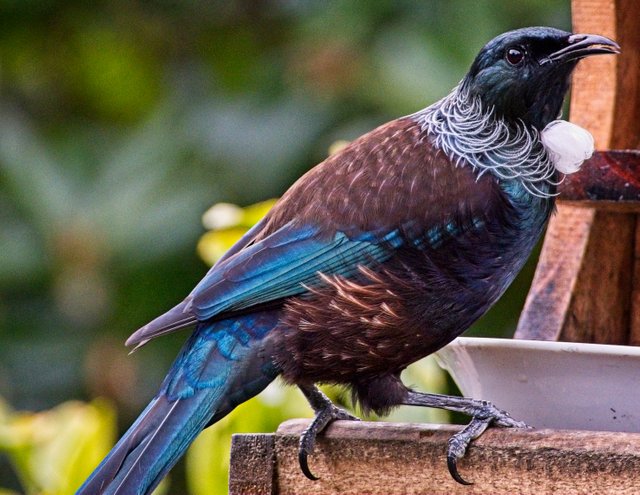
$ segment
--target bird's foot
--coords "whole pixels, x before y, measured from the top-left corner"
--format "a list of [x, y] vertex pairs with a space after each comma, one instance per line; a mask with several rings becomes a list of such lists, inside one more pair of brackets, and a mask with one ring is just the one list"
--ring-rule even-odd
[[479, 401], [481, 404], [479, 410], [472, 418], [471, 422], [464, 428], [449, 439], [447, 450], [447, 464], [449, 472], [455, 481], [464, 485], [473, 484], [465, 480], [459, 473], [457, 467], [457, 462], [463, 458], [470, 443], [481, 435], [492, 424], [502, 427], [523, 428], [528, 428], [528, 425], [520, 421], [515, 420], [506, 412], [497, 408], [489, 402], [485, 401]]
[[464, 485], [473, 484], [464, 479], [458, 472], [457, 463], [465, 454], [470, 443], [481, 435], [491, 425], [509, 428], [530, 428], [525, 423], [514, 419], [506, 412], [494, 406], [491, 402], [461, 397], [421, 393], [410, 391], [404, 404], [440, 408], [473, 416], [471, 422], [459, 432], [453, 435], [448, 442], [447, 453], [447, 465], [450, 473], [454, 480]]
[[300, 468], [306, 477], [311, 480], [315, 480], [320, 479], [311, 472], [308, 463], [308, 457], [313, 451], [317, 435], [324, 431], [329, 424], [336, 420], [352, 420], [359, 421], [359, 418], [336, 406], [315, 386], [307, 387], [300, 386], [302, 390], [316, 414], [314, 419], [308, 427], [304, 431], [300, 438], [298, 456]]

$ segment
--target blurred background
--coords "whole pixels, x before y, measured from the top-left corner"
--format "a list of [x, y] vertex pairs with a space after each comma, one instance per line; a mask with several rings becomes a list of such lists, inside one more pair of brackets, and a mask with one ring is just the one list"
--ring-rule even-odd
[[[324, 158], [335, 141], [352, 139], [386, 121], [417, 110], [444, 96], [462, 77], [482, 44], [502, 31], [532, 24], [571, 29], [568, 0], [328, 0], [184, 0], [124, 1], [1, 0], [0, 15], [0, 493], [70, 494], [154, 393], [187, 334], [183, 332], [155, 341], [130, 357], [123, 343], [130, 333], [183, 298], [206, 271], [207, 241], [199, 254], [195, 247], [206, 230], [201, 221], [204, 212], [217, 201], [246, 205], [281, 195], [295, 179]], [[312, 414], [298, 393], [274, 387], [205, 436], [161, 489], [166, 493], [226, 493], [225, 467], [230, 431], [271, 431], [286, 417]], [[511, 335], [532, 273], [532, 262], [502, 302], [471, 331], [478, 335]], [[411, 370], [407, 382], [444, 392], [449, 384], [430, 359]], [[397, 412], [394, 420], [447, 420], [427, 410]], [[329, 391], [340, 401], [340, 391]]]

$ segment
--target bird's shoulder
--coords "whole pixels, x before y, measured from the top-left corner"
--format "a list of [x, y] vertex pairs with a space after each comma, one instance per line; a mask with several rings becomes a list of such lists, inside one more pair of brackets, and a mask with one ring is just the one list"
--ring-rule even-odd
[[427, 228], [450, 221], [454, 217], [467, 216], [471, 217], [491, 209], [491, 203], [500, 202], [501, 191], [496, 179], [489, 176], [478, 177], [472, 167], [456, 166], [436, 145], [419, 121], [409, 116], [391, 121], [360, 137], [306, 173], [289, 189], [273, 209], [258, 238], [267, 236], [292, 220], [298, 223], [316, 225], [329, 234], [340, 232], [356, 236], [364, 232], [389, 231], [410, 223], [414, 226]]

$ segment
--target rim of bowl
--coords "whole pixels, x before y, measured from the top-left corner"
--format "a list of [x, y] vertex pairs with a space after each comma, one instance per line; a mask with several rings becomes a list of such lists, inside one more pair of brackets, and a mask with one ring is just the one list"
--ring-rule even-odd
[[640, 357], [640, 346], [584, 343], [553, 341], [530, 340], [501, 338], [475, 337], [458, 337], [445, 347], [481, 348], [522, 350], [523, 349], [535, 351], [558, 352], [567, 352], [591, 354], [610, 355]]

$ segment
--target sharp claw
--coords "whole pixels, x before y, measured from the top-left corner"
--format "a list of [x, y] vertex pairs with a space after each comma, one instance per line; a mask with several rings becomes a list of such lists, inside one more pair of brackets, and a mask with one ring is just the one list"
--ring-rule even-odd
[[447, 455], [447, 463], [448, 469], [453, 479], [457, 482], [463, 485], [472, 485], [473, 483], [465, 480], [459, 473], [457, 467], [457, 458], [451, 455]]
[[492, 405], [487, 402], [484, 406], [485, 410], [480, 412], [473, 416], [469, 424], [459, 432], [452, 436], [448, 443], [447, 460], [448, 470], [455, 481], [463, 485], [469, 485], [474, 484], [463, 479], [457, 469], [457, 461], [465, 455], [468, 447], [471, 442], [479, 437], [492, 423], [504, 427], [513, 427], [524, 428], [528, 426], [525, 423], [515, 420], [505, 412], [497, 409]]
[[323, 432], [330, 423], [336, 420], [357, 420], [359, 419], [334, 405], [318, 388], [314, 386], [300, 385], [300, 389], [304, 393], [315, 413], [315, 417], [303, 433], [300, 438], [298, 455], [299, 465], [304, 475], [310, 480], [315, 481], [319, 479], [310, 471], [308, 463], [308, 456], [313, 451], [317, 435]]
[[308, 453], [301, 448], [299, 452], [298, 458], [300, 467], [304, 475], [309, 479], [316, 482], [319, 478], [314, 475], [311, 471], [308, 465]]
[[459, 473], [457, 467], [458, 460], [464, 457], [469, 444], [473, 438], [477, 438], [486, 427], [488, 422], [480, 420], [474, 417], [470, 423], [462, 430], [454, 435], [449, 439], [447, 451], [447, 463], [448, 469], [453, 479], [457, 482], [463, 485], [471, 485], [472, 483], [465, 480]]
[[464, 457], [469, 444], [476, 439], [492, 424], [502, 427], [521, 428], [530, 428], [523, 422], [515, 420], [506, 412], [495, 407], [491, 402], [462, 397], [458, 397], [417, 392], [410, 390], [402, 404], [409, 405], [439, 408], [456, 412], [460, 412], [472, 416], [469, 424], [449, 439], [447, 450], [447, 461], [448, 469], [453, 479], [460, 484], [467, 485], [473, 484], [461, 477], [457, 469], [457, 462]]

